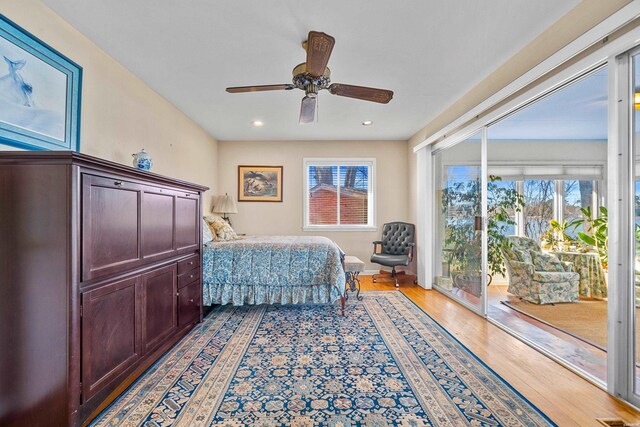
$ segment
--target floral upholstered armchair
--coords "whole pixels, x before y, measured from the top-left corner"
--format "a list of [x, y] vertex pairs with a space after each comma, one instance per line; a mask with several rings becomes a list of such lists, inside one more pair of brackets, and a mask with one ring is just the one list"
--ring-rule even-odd
[[579, 295], [578, 291], [580, 275], [573, 271], [573, 264], [569, 262], [561, 262], [555, 255], [542, 253], [539, 245], [533, 240], [525, 237], [513, 236], [508, 236], [507, 240], [512, 244], [511, 248], [502, 247], [501, 251], [504, 259], [509, 281], [508, 292], [525, 300], [537, 304], [543, 304], [567, 302], [578, 302]]

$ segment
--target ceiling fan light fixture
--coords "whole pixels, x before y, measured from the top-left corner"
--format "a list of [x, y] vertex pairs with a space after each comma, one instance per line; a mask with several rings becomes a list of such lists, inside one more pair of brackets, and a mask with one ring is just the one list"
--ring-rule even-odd
[[262, 127], [264, 124], [265, 123], [259, 120], [254, 120], [252, 123], [253, 126], [256, 127]]
[[362, 122], [362, 125], [365, 126], [371, 126], [373, 123], [374, 122], [370, 120], [366, 120]]
[[304, 124], [315, 123], [317, 120], [317, 112], [316, 108], [317, 104], [317, 100], [315, 96], [314, 97], [307, 95], [302, 99], [299, 121], [299, 124]]

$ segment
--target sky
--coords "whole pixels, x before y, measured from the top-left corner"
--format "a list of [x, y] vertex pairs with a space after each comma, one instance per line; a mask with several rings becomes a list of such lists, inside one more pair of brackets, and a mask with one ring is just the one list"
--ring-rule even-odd
[[608, 131], [607, 85], [608, 74], [606, 66], [558, 90], [527, 106], [488, 128], [488, 140], [510, 140], [514, 139], [535, 140], [606, 140]]

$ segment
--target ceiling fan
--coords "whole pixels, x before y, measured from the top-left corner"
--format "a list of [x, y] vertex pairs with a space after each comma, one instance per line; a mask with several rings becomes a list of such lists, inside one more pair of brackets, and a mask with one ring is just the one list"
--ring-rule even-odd
[[317, 95], [320, 90], [328, 90], [331, 94], [380, 103], [385, 104], [393, 98], [393, 91], [382, 89], [336, 83], [330, 84], [330, 71], [327, 65], [335, 43], [335, 38], [322, 32], [309, 31], [308, 40], [302, 44], [307, 53], [306, 62], [298, 65], [292, 70], [293, 77], [292, 84], [261, 85], [255, 86], [229, 87], [225, 90], [230, 93], [235, 93], [299, 89], [305, 91], [305, 95], [302, 100], [299, 123], [313, 123], [316, 119], [316, 109]]

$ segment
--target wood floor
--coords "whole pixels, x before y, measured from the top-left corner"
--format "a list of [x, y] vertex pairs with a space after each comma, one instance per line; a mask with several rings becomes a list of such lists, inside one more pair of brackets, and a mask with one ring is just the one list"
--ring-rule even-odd
[[[595, 418], [621, 418], [629, 423], [640, 423], [640, 413], [621, 401], [573, 373], [469, 310], [438, 292], [433, 290], [426, 290], [407, 281], [399, 289], [468, 348], [560, 426], [599, 426]], [[361, 276], [363, 290], [383, 290], [396, 291], [391, 281], [372, 283], [371, 276]]]
[[608, 356], [606, 351], [599, 348], [524, 314], [518, 312], [500, 303], [500, 301], [516, 301], [520, 299], [507, 293], [506, 286], [493, 286], [488, 287], [489, 297], [488, 317], [518, 333], [532, 341], [537, 343], [547, 351], [595, 378], [606, 384]]

